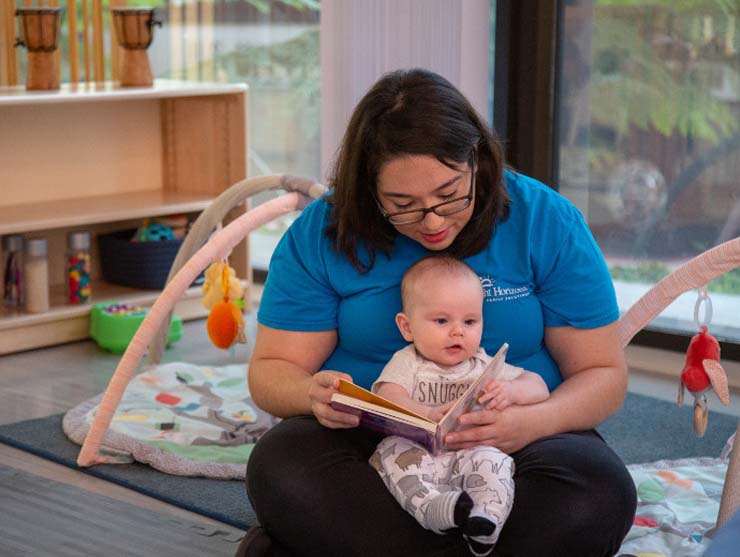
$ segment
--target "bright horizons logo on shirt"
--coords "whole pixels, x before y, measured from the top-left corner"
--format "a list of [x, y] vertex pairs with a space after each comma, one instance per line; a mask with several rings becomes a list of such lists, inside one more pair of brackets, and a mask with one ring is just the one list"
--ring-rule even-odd
[[495, 302], [510, 301], [529, 296], [532, 291], [528, 285], [518, 286], [496, 284], [496, 280], [488, 276], [483, 276], [479, 278], [484, 291], [486, 302]]

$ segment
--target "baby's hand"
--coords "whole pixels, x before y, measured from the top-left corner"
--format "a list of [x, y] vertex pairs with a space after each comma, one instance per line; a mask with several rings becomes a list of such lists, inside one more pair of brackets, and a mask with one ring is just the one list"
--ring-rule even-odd
[[455, 401], [450, 401], [442, 406], [428, 409], [427, 417], [434, 422], [439, 422], [454, 404]]
[[484, 406], [486, 410], [503, 410], [512, 405], [512, 394], [510, 391], [510, 382], [499, 382], [493, 379], [485, 388], [485, 393], [477, 401]]

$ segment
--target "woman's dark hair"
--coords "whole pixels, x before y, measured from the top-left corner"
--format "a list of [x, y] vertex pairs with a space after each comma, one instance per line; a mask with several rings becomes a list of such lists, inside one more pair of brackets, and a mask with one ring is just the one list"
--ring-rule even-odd
[[[328, 180], [333, 192], [328, 200], [332, 207], [332, 216], [326, 232], [333, 241], [337, 251], [345, 255], [359, 271], [366, 272], [373, 266], [377, 250], [389, 256], [397, 232], [380, 213], [375, 202], [378, 175], [383, 165], [392, 159], [412, 155], [429, 155], [449, 167], [474, 161], [476, 170], [474, 211], [470, 220], [447, 251], [461, 259], [482, 251], [491, 239], [495, 222], [506, 218], [508, 211], [508, 196], [503, 184], [504, 157], [499, 142], [462, 93], [440, 75], [424, 69], [397, 70], [384, 75], [359, 102], [352, 115]], [[360, 242], [368, 249], [369, 261], [361, 261], [357, 251]]]

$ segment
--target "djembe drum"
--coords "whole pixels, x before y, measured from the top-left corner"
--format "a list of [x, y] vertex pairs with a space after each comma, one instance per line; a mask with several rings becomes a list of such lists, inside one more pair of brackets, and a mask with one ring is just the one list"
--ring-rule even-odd
[[111, 8], [118, 43], [123, 49], [120, 71], [120, 86], [152, 86], [153, 78], [147, 53], [147, 49], [153, 40], [153, 29], [155, 25], [161, 26], [161, 22], [156, 20], [154, 16], [154, 8], [129, 7], [125, 8]]
[[28, 52], [26, 74], [26, 89], [31, 90], [50, 90], [59, 89], [60, 85], [59, 70], [55, 54], [58, 47], [62, 8], [56, 7], [28, 7], [16, 9], [15, 14], [19, 18], [21, 34], [16, 41], [16, 46], [24, 46]]

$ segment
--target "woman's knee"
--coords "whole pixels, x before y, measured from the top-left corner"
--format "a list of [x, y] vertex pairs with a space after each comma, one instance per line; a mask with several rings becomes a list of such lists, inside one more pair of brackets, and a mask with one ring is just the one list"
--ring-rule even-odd
[[636, 490], [633, 480], [620, 460], [617, 464], [608, 464], [594, 471], [587, 484], [587, 489], [578, 491], [574, 496], [570, 510], [570, 528], [564, 529], [562, 535], [568, 538], [564, 545], [581, 551], [569, 555], [599, 556], [610, 557], [616, 554], [633, 523], [637, 502]]
[[[311, 425], [303, 416], [285, 420], [279, 423], [261, 437], [256, 444], [250, 454], [247, 465], [246, 478], [247, 493], [256, 511], [263, 496], [271, 496], [294, 475], [290, 470], [291, 466], [296, 465], [300, 462], [296, 457], [295, 453], [298, 440]], [[281, 481], [277, 481], [278, 473]]]
[[288, 497], [292, 500], [302, 495], [314, 501], [324, 484], [331, 484], [333, 475], [341, 473], [348, 463], [353, 462], [365, 466], [378, 441], [364, 437], [361, 431], [349, 430], [334, 430], [326, 428], [311, 416], [298, 416], [282, 421], [265, 434], [253, 448], [247, 467], [247, 490], [256, 508], [263, 497], [276, 502], [282, 497]]
[[589, 432], [558, 435], [541, 441], [515, 455], [517, 465], [514, 507], [500, 538], [500, 555], [559, 555], [596, 557], [614, 555], [631, 526], [636, 506], [635, 486], [624, 464], [596, 434]]

